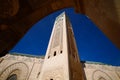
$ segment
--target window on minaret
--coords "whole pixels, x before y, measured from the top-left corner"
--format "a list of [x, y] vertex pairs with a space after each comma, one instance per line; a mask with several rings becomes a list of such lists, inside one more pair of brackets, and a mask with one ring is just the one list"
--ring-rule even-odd
[[56, 50], [54, 53], [54, 56], [56, 56]]
[[59, 52], [62, 53], [62, 50]]

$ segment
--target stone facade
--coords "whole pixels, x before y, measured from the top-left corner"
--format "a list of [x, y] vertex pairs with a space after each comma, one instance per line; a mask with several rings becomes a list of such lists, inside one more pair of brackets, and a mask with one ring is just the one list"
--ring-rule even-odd
[[[31, 56], [29, 57], [25, 55], [17, 54], [8, 54], [5, 56], [0, 58], [0, 80], [13, 80], [10, 78], [14, 78], [12, 76], [16, 74], [17, 75], [17, 79], [12, 79], [15, 80], [39, 80], [39, 77], [41, 73], [41, 69], [44, 61], [44, 58], [43, 57], [39, 57]], [[84, 80], [120, 80], [120, 67], [108, 65], [99, 63], [91, 62], [87, 62], [85, 63], [81, 62], [83, 66], [82, 68], [84, 69], [85, 77], [86, 79]], [[45, 79], [43, 80], [50, 80], [49, 77], [54, 77], [56, 78], [52, 80], [64, 80], [62, 76], [64, 76], [63, 72], [63, 68], [61, 67], [57, 68], [52, 70], [50, 70], [43, 75], [48, 77], [44, 77]]]
[[[35, 57], [30, 57], [23, 55], [25, 56], [23, 56], [16, 54], [18, 55], [13, 55], [9, 54], [1, 58], [0, 59], [0, 80], [37, 80], [38, 77], [40, 73], [43, 62], [44, 59]], [[15, 75], [17, 76], [17, 79], [11, 79], [16, 76], [12, 76]]]
[[83, 64], [85, 65], [84, 68], [85, 73], [86, 77], [86, 80], [120, 80], [120, 67], [108, 65], [97, 63], [98, 64], [91, 62], [93, 63], [90, 62], [88, 63]]

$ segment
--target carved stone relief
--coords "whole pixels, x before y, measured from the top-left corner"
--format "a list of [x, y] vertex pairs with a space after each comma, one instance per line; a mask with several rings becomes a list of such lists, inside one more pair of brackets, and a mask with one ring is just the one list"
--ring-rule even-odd
[[120, 80], [120, 72], [116, 71], [116, 73]]
[[97, 71], [94, 71], [92, 76], [92, 80], [112, 80], [112, 79], [109, 74], [106, 73], [100, 70], [95, 70]]
[[10, 76], [15, 74], [18, 80], [26, 80], [29, 70], [28, 66], [24, 63], [20, 62], [16, 62], [18, 63], [15, 63], [11, 65], [10, 65], [1, 72], [0, 73], [0, 80], [5, 80], [10, 77]]
[[54, 56], [54, 52], [55, 52], [57, 56], [58, 53], [63, 53], [61, 52], [62, 50], [63, 44], [62, 40], [63, 42], [63, 17], [60, 17], [60, 19], [59, 17], [55, 23], [55, 24], [54, 28], [55, 26], [54, 33], [52, 39], [52, 41], [50, 47], [49, 58], [53, 56]]
[[63, 21], [64, 20], [60, 19], [56, 22], [54, 33], [53, 38], [51, 45], [52, 43], [52, 48], [56, 47], [57, 46], [62, 44], [60, 43], [62, 38], [61, 32], [62, 34]]

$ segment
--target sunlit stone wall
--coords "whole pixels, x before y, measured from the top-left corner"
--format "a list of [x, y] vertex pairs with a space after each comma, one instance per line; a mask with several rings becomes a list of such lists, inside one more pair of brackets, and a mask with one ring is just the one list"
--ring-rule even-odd
[[86, 80], [120, 80], [120, 67], [117, 67], [109, 65], [102, 64], [96, 63], [85, 63], [84, 65], [84, 69], [86, 77]]
[[37, 80], [38, 76], [39, 77], [43, 61], [43, 59], [41, 58], [27, 56], [23, 55], [25, 56], [21, 55], [11, 55], [9, 54], [1, 58], [0, 59], [0, 80], [7, 80], [11, 79], [10, 80], [14, 78], [14, 80]]

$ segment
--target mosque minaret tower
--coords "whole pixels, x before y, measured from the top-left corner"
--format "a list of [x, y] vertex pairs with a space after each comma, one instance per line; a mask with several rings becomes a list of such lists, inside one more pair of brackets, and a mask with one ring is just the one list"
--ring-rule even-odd
[[78, 55], [78, 53], [75, 41], [74, 36], [72, 29], [72, 25], [71, 25], [69, 20], [64, 11], [63, 13], [56, 18], [52, 32], [51, 36], [47, 50], [45, 57], [45, 58], [41, 72], [40, 79], [38, 80], [84, 80], [83, 77], [83, 72]]

